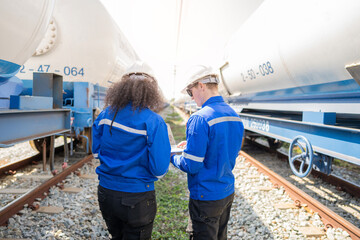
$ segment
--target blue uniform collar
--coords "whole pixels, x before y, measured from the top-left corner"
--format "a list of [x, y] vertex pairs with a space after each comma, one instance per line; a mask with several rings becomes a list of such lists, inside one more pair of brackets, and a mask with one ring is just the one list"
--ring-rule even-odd
[[219, 102], [224, 102], [223, 97], [221, 96], [216, 96], [209, 98], [202, 106], [202, 108], [212, 103]]

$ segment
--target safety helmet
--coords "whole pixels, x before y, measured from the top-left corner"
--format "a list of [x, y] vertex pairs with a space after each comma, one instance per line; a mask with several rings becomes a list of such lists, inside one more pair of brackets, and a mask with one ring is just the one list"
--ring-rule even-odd
[[187, 82], [185, 87], [181, 92], [185, 94], [187, 89], [189, 89], [189, 87], [194, 86], [194, 84], [198, 82], [207, 83], [214, 83], [218, 84], [219, 82], [219, 78], [217, 73], [210, 67], [202, 65], [196, 65], [191, 68], [188, 74], [188, 82]]
[[122, 77], [133, 75], [133, 74], [138, 75], [142, 75], [145, 77], [149, 77], [155, 80], [156, 82], [156, 78], [154, 77], [154, 73], [152, 69], [149, 65], [144, 62], [140, 61], [135, 61], [135, 63], [125, 70], [125, 72]]

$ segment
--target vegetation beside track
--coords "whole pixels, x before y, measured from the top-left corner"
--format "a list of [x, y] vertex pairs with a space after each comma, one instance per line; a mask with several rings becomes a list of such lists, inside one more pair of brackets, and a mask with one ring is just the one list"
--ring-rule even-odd
[[[170, 166], [169, 172], [161, 179], [155, 183], [157, 202], [157, 212], [152, 235], [152, 239], [181, 239], [188, 239], [188, 235], [186, 231], [188, 216], [188, 200], [186, 174], [175, 168]], [[185, 132], [185, 126], [181, 117], [177, 114], [171, 106], [171, 113], [167, 115], [165, 122], [169, 124], [173, 134], [174, 140], [178, 143], [186, 139]]]
[[185, 130], [186, 130], [185, 126], [184, 121], [178, 113], [174, 111], [173, 107], [171, 107], [172, 111], [170, 114], [168, 114], [165, 120], [166, 123], [170, 125], [171, 130], [173, 134], [174, 140], [175, 138], [176, 143], [178, 143], [184, 140], [186, 140], [186, 134]]
[[156, 194], [157, 200], [157, 207], [158, 207], [156, 216], [152, 235], [152, 239], [188, 239], [187, 233], [185, 232], [187, 224], [188, 214], [188, 203], [187, 188], [187, 184], [185, 179], [180, 177], [180, 174], [184, 174], [179, 170], [172, 168], [166, 175], [166, 176], [155, 183]]

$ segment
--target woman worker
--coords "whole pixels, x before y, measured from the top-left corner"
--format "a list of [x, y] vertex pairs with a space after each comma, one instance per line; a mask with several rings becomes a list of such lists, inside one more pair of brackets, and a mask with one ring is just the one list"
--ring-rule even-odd
[[156, 212], [156, 203], [154, 182], [164, 176], [167, 172], [170, 160], [170, 144], [166, 125], [163, 119], [155, 112], [161, 109], [163, 105], [162, 97], [156, 80], [147, 65], [141, 62], [137, 62], [128, 69], [119, 82], [115, 83], [107, 92], [105, 103], [106, 108], [102, 111], [93, 124], [93, 155], [101, 161], [96, 170], [99, 179], [98, 194], [99, 206], [110, 233], [113, 239], [150, 239]]

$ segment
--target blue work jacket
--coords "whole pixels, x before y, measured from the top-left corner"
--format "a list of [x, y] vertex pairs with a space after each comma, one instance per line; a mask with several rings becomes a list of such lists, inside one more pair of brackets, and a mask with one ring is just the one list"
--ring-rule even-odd
[[109, 107], [102, 111], [93, 124], [93, 143], [92, 148], [94, 157], [100, 158], [100, 165], [96, 169], [99, 179], [99, 184], [104, 187], [113, 190], [127, 192], [144, 192], [154, 190], [154, 182], [166, 174], [170, 163], [170, 144], [168, 135], [167, 126], [162, 117], [147, 108], [133, 111], [130, 104], [118, 112], [114, 121], [110, 132], [110, 126], [115, 113]]
[[210, 98], [205, 102], [200, 110], [191, 115], [187, 123], [186, 137], [187, 141], [187, 145], [182, 155], [175, 155], [170, 158], [173, 165], [183, 171], [188, 173], [188, 186], [190, 193], [190, 198], [197, 200], [219, 200], [228, 196], [234, 192], [234, 176], [232, 172], [237, 157], [241, 147], [244, 128], [243, 124], [237, 113], [227, 104], [226, 104], [221, 96], [216, 96]]

